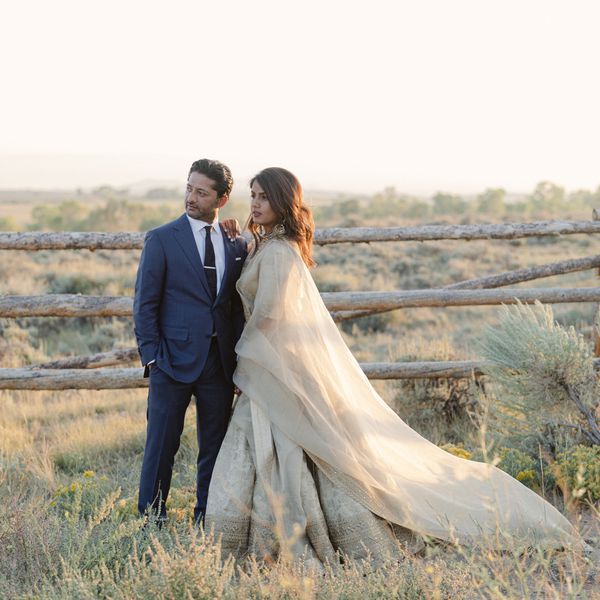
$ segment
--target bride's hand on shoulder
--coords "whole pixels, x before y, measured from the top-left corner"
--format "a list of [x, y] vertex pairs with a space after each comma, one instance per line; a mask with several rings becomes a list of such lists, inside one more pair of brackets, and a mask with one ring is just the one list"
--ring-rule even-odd
[[227, 236], [232, 242], [241, 235], [241, 230], [240, 225], [237, 219], [230, 218], [225, 220], [221, 222], [222, 225], [225, 230]]

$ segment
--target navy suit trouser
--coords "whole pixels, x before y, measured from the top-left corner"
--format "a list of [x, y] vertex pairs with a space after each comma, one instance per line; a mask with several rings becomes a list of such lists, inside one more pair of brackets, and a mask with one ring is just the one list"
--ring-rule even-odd
[[196, 399], [198, 452], [197, 465], [197, 500], [194, 512], [196, 521], [202, 518], [205, 512], [210, 481], [215, 462], [228, 425], [233, 399], [233, 384], [223, 371], [216, 337], [213, 337], [205, 367], [198, 379], [191, 383], [178, 382], [154, 365], [150, 370], [147, 421], [147, 435], [141, 474], [138, 507], [140, 514], [151, 512], [161, 519], [166, 518], [166, 502], [169, 492], [175, 456], [179, 448], [181, 435], [184, 427], [185, 413], [193, 395]]

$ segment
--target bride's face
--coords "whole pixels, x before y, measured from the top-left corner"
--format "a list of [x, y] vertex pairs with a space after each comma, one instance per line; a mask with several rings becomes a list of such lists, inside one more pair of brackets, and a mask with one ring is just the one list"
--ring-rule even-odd
[[276, 213], [273, 211], [265, 193], [260, 185], [255, 180], [251, 187], [251, 215], [254, 223], [262, 226], [267, 233], [269, 233], [277, 223], [278, 219]]

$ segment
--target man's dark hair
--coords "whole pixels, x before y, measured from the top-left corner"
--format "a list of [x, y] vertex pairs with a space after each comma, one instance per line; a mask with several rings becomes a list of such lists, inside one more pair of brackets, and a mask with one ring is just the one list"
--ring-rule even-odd
[[187, 178], [195, 171], [204, 175], [215, 182], [214, 188], [219, 198], [225, 195], [229, 196], [233, 186], [233, 178], [230, 169], [224, 164], [216, 160], [206, 159], [201, 159], [194, 162], [191, 167]]

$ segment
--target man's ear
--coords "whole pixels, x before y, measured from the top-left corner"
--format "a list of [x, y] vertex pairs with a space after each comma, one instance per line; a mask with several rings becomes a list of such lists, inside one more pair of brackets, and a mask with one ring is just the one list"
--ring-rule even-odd
[[217, 208], [222, 208], [227, 202], [229, 198], [230, 197], [226, 194], [223, 195], [217, 199]]

